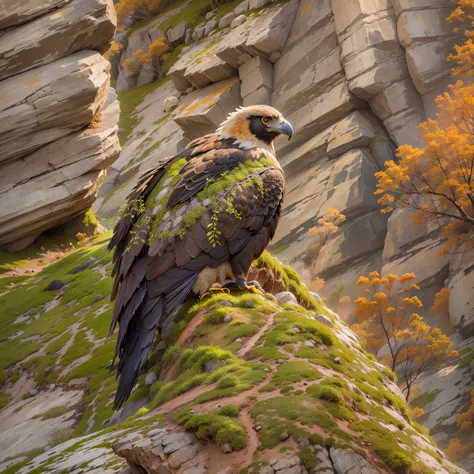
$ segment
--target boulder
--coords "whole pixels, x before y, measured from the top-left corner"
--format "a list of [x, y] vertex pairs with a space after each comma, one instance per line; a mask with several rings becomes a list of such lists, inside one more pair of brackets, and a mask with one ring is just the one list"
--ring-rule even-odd
[[21, 2], [2, 2], [2, 8], [0, 14], [0, 30], [25, 23], [54, 9], [64, 6], [69, 0], [46, 0], [39, 2], [36, 0], [24, 0]]
[[89, 124], [106, 100], [109, 80], [109, 63], [98, 53], [90, 51], [82, 51], [52, 63], [5, 80], [1, 83], [0, 94], [0, 141], [2, 148], [1, 164], [5, 163], [21, 157], [50, 142], [56, 140]]
[[188, 87], [193, 86], [198, 89], [203, 88], [213, 83], [219, 82], [232, 77], [237, 74], [236, 70], [220, 58], [215, 53], [220, 42], [210, 38], [191, 46], [170, 69], [169, 74], [176, 88], [180, 91], [185, 91]]
[[52, 11], [30, 22], [8, 31], [0, 39], [0, 80], [52, 62], [58, 59], [84, 49], [95, 49], [103, 53], [108, 49], [115, 30], [115, 14], [112, 2], [108, 0], [72, 0], [71, 2], [59, 10]]
[[244, 0], [236, 7], [235, 8], [233, 11], [236, 16], [238, 16], [245, 12], [249, 10], [249, 0]]
[[205, 25], [204, 30], [204, 36], [208, 36], [211, 32], [212, 31], [217, 28], [217, 21], [215, 20], [211, 20]]
[[[298, 6], [298, 0], [290, 0], [289, 2], [280, 7], [274, 8], [270, 10], [266, 13], [258, 17], [254, 23], [249, 35], [247, 42], [247, 46], [259, 54], [269, 55], [275, 51], [279, 51], [283, 50], [289, 35], [296, 13]], [[250, 0], [250, 8], [252, 8], [252, 0]], [[257, 2], [260, 0], [254, 0]]]
[[230, 25], [232, 29], [236, 28], [246, 22], [247, 18], [245, 15], [239, 15], [232, 20], [231, 25]]
[[350, 449], [338, 449], [332, 447], [329, 452], [333, 465], [334, 470], [336, 474], [350, 474], [354, 473], [374, 474], [378, 474], [379, 471], [369, 464], [368, 461], [359, 454]]
[[236, 17], [234, 13], [232, 12], [230, 12], [222, 17], [219, 21], [218, 24], [218, 28], [224, 28], [230, 25], [235, 18]]
[[59, 290], [64, 287], [65, 283], [60, 280], [53, 280], [46, 288], [46, 290], [51, 291], [55, 291]]
[[145, 386], [148, 387], [152, 385], [158, 380], [155, 372], [150, 372], [146, 375], [145, 380]]
[[[117, 126], [119, 107], [115, 93], [111, 88], [109, 94], [100, 112], [100, 117], [93, 126], [78, 132], [72, 133], [39, 149], [20, 160], [12, 161], [0, 168], [0, 198], [4, 204], [0, 212], [0, 245], [17, 251], [26, 246], [43, 231], [71, 221], [77, 217], [81, 220], [94, 201], [97, 189], [104, 177], [104, 170], [110, 166], [119, 155], [120, 147], [117, 135]], [[69, 109], [60, 111], [58, 103], [56, 115], [62, 116], [64, 121], [72, 119], [73, 113]], [[66, 89], [60, 93], [66, 94]], [[79, 106], [77, 98], [75, 104]]]
[[275, 296], [276, 300], [280, 303], [282, 303], [299, 304], [294, 294], [288, 291], [284, 291], [284, 292], [277, 293]]
[[248, 61], [239, 68], [239, 76], [241, 80], [241, 94], [243, 98], [249, 95], [256, 90], [263, 86], [271, 90], [273, 89], [273, 66], [270, 62], [263, 58], [256, 56]]
[[229, 113], [233, 111], [241, 104], [240, 93], [240, 84], [238, 79], [234, 78], [214, 84], [203, 89], [195, 91], [183, 98], [177, 114], [175, 115], [174, 120], [182, 129], [186, 137], [190, 139], [197, 138], [207, 133], [214, 131], [217, 126], [226, 118]]
[[186, 21], [181, 21], [175, 26], [167, 31], [167, 38], [169, 43], [179, 43], [184, 42], [186, 35], [186, 31], [187, 25]]

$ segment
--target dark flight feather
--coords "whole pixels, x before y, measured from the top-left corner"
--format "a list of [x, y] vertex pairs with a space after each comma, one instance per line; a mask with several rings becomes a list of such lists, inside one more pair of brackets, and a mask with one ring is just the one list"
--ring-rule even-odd
[[[224, 208], [218, 210], [218, 222], [222, 229], [219, 245], [212, 246], [207, 233], [216, 202], [206, 204], [208, 208], [191, 226], [185, 227], [170, 212], [156, 227], [155, 235], [150, 235], [151, 227], [138, 220], [140, 216], [127, 213], [116, 224], [109, 248], [115, 250], [113, 259], [115, 280], [112, 294], [115, 304], [111, 326], [111, 333], [119, 323], [119, 332], [114, 360], [118, 356], [117, 374], [120, 378], [114, 405], [117, 409], [127, 400], [137, 380], [140, 369], [147, 357], [155, 335], [184, 302], [191, 292], [201, 270], [228, 262], [235, 276], [247, 273], [252, 261], [260, 255], [274, 234], [280, 214], [284, 190], [284, 178], [280, 167], [276, 164], [256, 171], [250, 178], [258, 177], [261, 187], [251, 180], [244, 185], [235, 183], [234, 206], [237, 214], [228, 213]], [[211, 182], [216, 182], [224, 175], [250, 160], [258, 160], [268, 152], [261, 149], [240, 149], [232, 139], [221, 139], [214, 133], [193, 141], [178, 155], [166, 159], [142, 176], [128, 198], [130, 203], [139, 199], [145, 203], [155, 188], [160, 185], [170, 164], [185, 157], [186, 162], [180, 171], [167, 201], [168, 210], [180, 208], [180, 216], [193, 209], [198, 194]], [[181, 237], [171, 234], [160, 239], [155, 236], [164, 230], [181, 230]], [[228, 190], [224, 190], [213, 201], [223, 201]], [[151, 215], [148, 204], [146, 214]]]

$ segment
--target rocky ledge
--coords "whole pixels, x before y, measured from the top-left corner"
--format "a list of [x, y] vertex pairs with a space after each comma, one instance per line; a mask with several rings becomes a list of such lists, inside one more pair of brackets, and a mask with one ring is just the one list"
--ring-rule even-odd
[[0, 31], [0, 143], [2, 150], [0, 161], [0, 198], [3, 204], [0, 213], [0, 249], [14, 252], [25, 248], [42, 232], [66, 223], [84, 214], [94, 202], [96, 191], [105, 178], [105, 170], [118, 156], [120, 148], [117, 136], [117, 126], [119, 110], [115, 92], [110, 87], [110, 65], [100, 54], [107, 50], [115, 31], [115, 12], [111, 0], [81, 0], [40, 2], [29, 0], [4, 8], [0, 13], [0, 24], [4, 29]]

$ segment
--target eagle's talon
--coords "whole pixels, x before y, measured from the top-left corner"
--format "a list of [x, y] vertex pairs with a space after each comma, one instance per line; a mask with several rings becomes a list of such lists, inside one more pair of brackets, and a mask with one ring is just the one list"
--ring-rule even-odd
[[231, 291], [227, 288], [223, 287], [210, 287], [207, 292], [201, 295], [200, 300], [202, 300], [208, 297], [214, 296], [212, 295], [214, 294], [225, 293], [229, 294], [230, 292]]
[[265, 297], [265, 292], [257, 281], [246, 282], [243, 278], [239, 277], [233, 282], [229, 282], [222, 287], [229, 290], [236, 289], [242, 291], [260, 295]]

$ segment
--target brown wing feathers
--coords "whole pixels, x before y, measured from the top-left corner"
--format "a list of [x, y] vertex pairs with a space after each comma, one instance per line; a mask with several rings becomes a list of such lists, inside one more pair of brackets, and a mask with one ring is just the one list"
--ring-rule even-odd
[[[282, 197], [283, 177], [281, 170], [277, 167], [260, 170], [259, 176], [263, 183], [264, 195], [254, 186], [239, 187], [233, 206], [242, 214], [241, 220], [223, 211], [219, 216], [219, 224], [222, 229], [222, 244], [214, 248], [210, 243], [207, 230], [212, 211], [206, 212], [200, 220], [185, 230], [184, 239], [170, 238], [148, 247], [147, 228], [135, 229], [137, 217], [123, 216], [117, 224], [109, 248], [115, 248], [113, 273], [116, 277], [112, 297], [116, 299], [111, 327], [111, 332], [119, 322], [119, 332], [114, 360], [119, 357], [117, 373], [120, 378], [114, 406], [119, 407], [127, 400], [137, 379], [140, 368], [147, 356], [156, 332], [187, 298], [201, 270], [207, 266], [213, 267], [230, 260], [235, 274], [246, 273], [252, 261], [263, 251], [276, 229]], [[188, 161], [181, 171], [181, 177], [170, 196], [168, 207], [188, 202], [212, 180], [218, 179], [224, 172], [230, 171], [249, 158], [246, 152], [232, 147], [228, 141], [216, 139], [216, 135], [209, 135], [191, 143], [183, 153], [166, 160], [157, 168], [143, 175], [128, 200], [134, 200], [141, 198], [145, 201], [164, 175], [166, 165], [184, 156]], [[141, 238], [137, 242], [131, 237], [138, 232]]]

